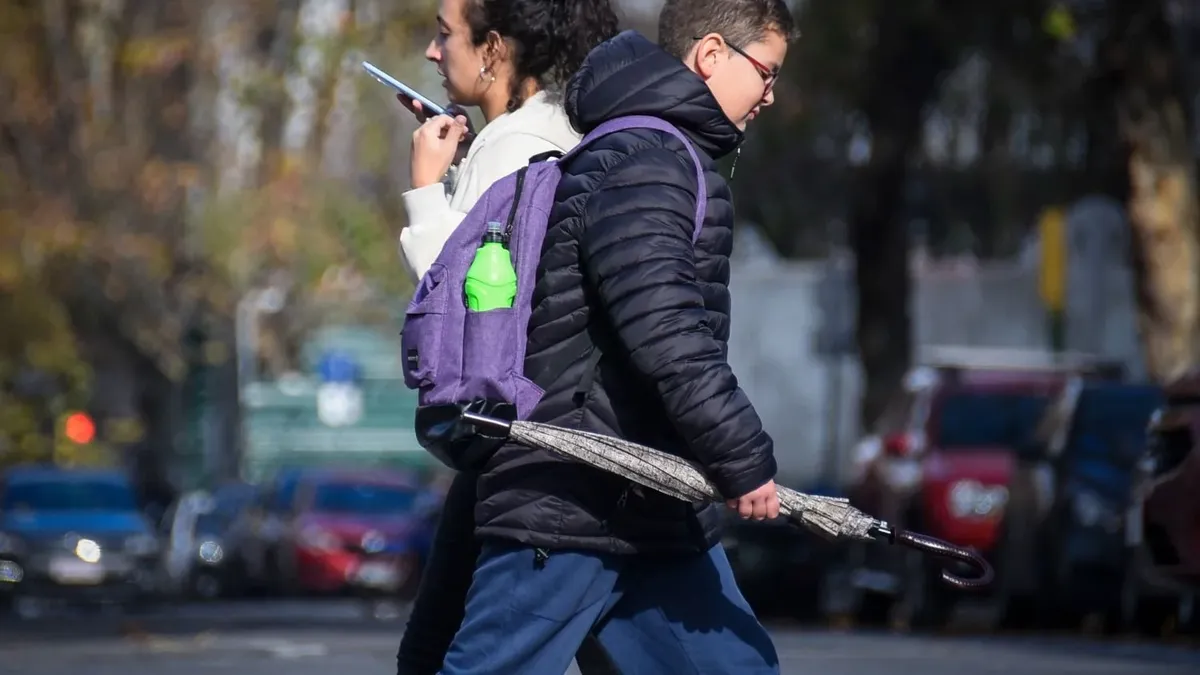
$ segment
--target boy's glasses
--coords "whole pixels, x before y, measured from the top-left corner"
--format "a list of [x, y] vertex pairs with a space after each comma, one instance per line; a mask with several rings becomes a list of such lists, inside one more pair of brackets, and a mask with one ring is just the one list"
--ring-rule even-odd
[[[779, 73], [777, 69], [770, 68], [753, 57], [743, 49], [726, 40], [722, 39], [727, 47], [747, 60], [755, 69], [759, 74], [763, 81], [764, 85], [763, 96], [765, 97], [767, 93], [771, 91], [778, 77]], [[692, 39], [697, 41], [703, 39], [702, 37], [695, 37]]]

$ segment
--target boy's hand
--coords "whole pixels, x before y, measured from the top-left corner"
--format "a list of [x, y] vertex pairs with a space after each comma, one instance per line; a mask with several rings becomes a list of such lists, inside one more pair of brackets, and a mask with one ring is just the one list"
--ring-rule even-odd
[[732, 509], [737, 510], [740, 516], [744, 519], [764, 520], [778, 518], [780, 506], [778, 499], [776, 485], [772, 479], [762, 486], [739, 498], [727, 501], [727, 506]]

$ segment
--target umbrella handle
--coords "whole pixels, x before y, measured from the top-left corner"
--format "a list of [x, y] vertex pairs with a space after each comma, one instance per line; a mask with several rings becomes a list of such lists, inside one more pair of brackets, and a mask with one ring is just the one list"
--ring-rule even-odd
[[877, 523], [873, 532], [877, 537], [886, 538], [889, 542], [900, 544], [918, 551], [938, 557], [964, 563], [973, 568], [976, 573], [974, 577], [961, 577], [943, 569], [941, 575], [944, 582], [953, 587], [963, 590], [973, 590], [982, 588], [990, 584], [994, 578], [994, 571], [989, 563], [974, 550], [956, 546], [942, 540], [918, 533], [901, 530], [894, 530], [885, 523]]

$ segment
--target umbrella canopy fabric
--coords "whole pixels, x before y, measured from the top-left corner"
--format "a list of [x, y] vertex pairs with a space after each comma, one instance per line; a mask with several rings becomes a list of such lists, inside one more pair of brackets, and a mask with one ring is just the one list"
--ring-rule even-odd
[[[700, 468], [685, 459], [625, 440], [596, 433], [525, 421], [507, 421], [472, 412], [462, 412], [461, 421], [493, 432], [499, 432], [518, 444], [551, 452], [621, 476], [637, 484], [687, 502], [725, 502], [724, 498]], [[963, 589], [979, 588], [989, 584], [994, 576], [990, 565], [976, 553], [927, 536], [894, 530], [888, 523], [874, 518], [854, 508], [844, 499], [804, 494], [785, 487], [778, 486], [781, 516], [827, 539], [845, 539], [897, 543], [934, 555], [959, 561], [973, 567], [979, 573], [973, 578], [962, 578], [943, 570], [942, 577], [947, 584]]]
[[[723, 498], [701, 469], [685, 459], [621, 439], [590, 432], [573, 430], [547, 425], [517, 421], [510, 425], [509, 438], [523, 445], [550, 450], [626, 478], [633, 482], [684, 501], [695, 502], [724, 502]], [[861, 540], [873, 540], [872, 527], [877, 520], [851, 507], [846, 499], [804, 494], [780, 485], [778, 493], [782, 515], [827, 539], [847, 538]]]

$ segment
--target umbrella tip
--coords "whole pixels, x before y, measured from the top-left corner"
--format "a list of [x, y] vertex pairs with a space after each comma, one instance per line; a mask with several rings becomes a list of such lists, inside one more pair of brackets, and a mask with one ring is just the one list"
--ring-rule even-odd
[[511, 431], [511, 423], [507, 421], [493, 417], [472, 412], [465, 411], [461, 415], [461, 420], [479, 427], [482, 429], [506, 435]]

